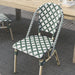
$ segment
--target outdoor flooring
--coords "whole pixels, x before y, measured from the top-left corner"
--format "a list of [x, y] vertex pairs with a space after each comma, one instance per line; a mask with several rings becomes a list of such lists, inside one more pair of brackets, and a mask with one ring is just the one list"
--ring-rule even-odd
[[[6, 29], [1, 29], [0, 32], [0, 75], [37, 75], [39, 74], [39, 64], [38, 59], [35, 58], [21, 52], [18, 53], [17, 64], [17, 73], [15, 74], [13, 72], [13, 64], [14, 60], [13, 55], [14, 54], [13, 51], [12, 45], [19, 40], [25, 37], [26, 33], [32, 17], [33, 13], [31, 12], [26, 11], [22, 10], [22, 19], [18, 21], [15, 20], [15, 10], [16, 9], [3, 6], [0, 6], [0, 13], [5, 13], [9, 18], [13, 20], [12, 27], [12, 29], [14, 37], [14, 41], [11, 40], [10, 34], [8, 30]], [[59, 66], [56, 65], [56, 61], [54, 57], [45, 64], [43, 68], [43, 75], [75, 75], [75, 64], [72, 63], [73, 57], [73, 53], [75, 41], [75, 23], [72, 21], [66, 20], [65, 19], [61, 30], [60, 35], [58, 39], [56, 47], [59, 57], [61, 65]], [[30, 33], [31, 35], [33, 31], [34, 34], [37, 34], [37, 29], [38, 25], [37, 23], [37, 19], [36, 19], [31, 31]]]

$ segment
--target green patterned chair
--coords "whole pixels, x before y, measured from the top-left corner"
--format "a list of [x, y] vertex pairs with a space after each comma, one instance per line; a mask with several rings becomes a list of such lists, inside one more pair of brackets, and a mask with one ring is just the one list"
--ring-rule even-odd
[[[46, 61], [47, 62], [54, 54], [56, 58], [56, 60], [58, 65], [60, 65], [60, 63], [58, 57], [57, 52], [55, 48], [56, 43], [58, 38], [58, 36], [60, 32], [61, 27], [63, 20], [63, 13], [61, 8], [59, 8], [61, 7], [57, 5], [52, 3], [47, 3], [41, 6], [34, 12], [33, 17], [30, 24], [26, 37], [21, 40], [20, 40], [13, 45], [14, 51], [14, 72], [16, 72], [16, 62], [17, 56], [16, 58], [17, 52], [18, 50], [30, 55], [34, 57], [39, 59], [39, 63], [40, 67], [39, 71], [39, 75], [42, 75], [42, 68]], [[37, 13], [39, 15], [38, 24], [38, 35], [33, 35], [29, 36], [30, 31], [31, 29], [36, 16]], [[42, 36], [41, 33], [41, 31], [48, 32], [52, 34], [52, 37], [51, 38], [46, 36]]]
[[9, 29], [11, 36], [12, 41], [13, 39], [13, 35], [11, 27], [11, 23], [13, 21], [11, 20], [4, 14], [0, 14], [0, 29], [7, 29], [5, 28]]

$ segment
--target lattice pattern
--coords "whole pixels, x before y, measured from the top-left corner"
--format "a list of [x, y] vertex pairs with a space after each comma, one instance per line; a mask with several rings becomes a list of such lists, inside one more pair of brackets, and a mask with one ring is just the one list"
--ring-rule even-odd
[[45, 36], [38, 36], [37, 35], [33, 36], [27, 37], [17, 42], [13, 45], [13, 48], [19, 50], [19, 51], [23, 51], [23, 52], [28, 54], [37, 58], [41, 58], [42, 57], [44, 53], [46, 53], [47, 50], [50, 49], [53, 43], [53, 40], [52, 39]]
[[47, 3], [45, 4], [38, 9], [39, 15], [39, 30], [47, 32], [51, 32], [49, 33], [54, 34], [56, 32], [57, 26], [59, 22], [59, 19], [61, 15], [61, 11], [62, 11], [60, 7], [58, 5], [51, 3]]
[[[39, 12], [39, 30], [42, 31], [49, 32], [53, 34], [55, 33], [58, 26], [57, 26], [59, 22], [59, 19], [62, 13], [62, 12], [61, 8], [57, 5], [52, 3], [47, 3], [43, 5], [38, 9], [37, 10], [34, 14], [32, 20], [30, 24], [30, 26], [28, 30], [28, 32], [26, 38], [24, 38], [24, 39], [17, 42], [13, 45], [13, 48], [28, 54], [37, 58], [41, 58], [43, 55], [43, 54], [47, 52], [47, 50], [51, 48], [51, 47], [55, 48], [56, 41], [58, 37], [59, 33], [60, 32], [58, 32], [57, 36], [54, 41], [50, 38], [45, 36], [40, 36], [36, 35], [34, 36], [30, 36], [28, 37], [30, 31], [32, 26], [33, 22], [34, 21], [36, 12]], [[59, 31], [60, 31], [61, 24], [60, 23]]]
[[8, 18], [5, 14], [0, 14], [0, 27], [2, 30], [2, 27], [10, 28], [12, 26], [8, 26], [10, 25], [8, 24], [12, 22], [12, 20]]
[[0, 22], [7, 22], [7, 21], [11, 22], [11, 21], [8, 17], [3, 14], [0, 14]]

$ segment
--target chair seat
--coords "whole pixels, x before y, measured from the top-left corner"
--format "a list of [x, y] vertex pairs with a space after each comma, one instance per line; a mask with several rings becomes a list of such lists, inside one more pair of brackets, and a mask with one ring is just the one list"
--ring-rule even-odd
[[8, 22], [6, 21], [11, 22], [11, 20], [4, 14], [0, 14], [0, 22]]
[[53, 40], [52, 39], [45, 36], [41, 36], [35, 35], [34, 36], [30, 36], [23, 39], [17, 42], [13, 45], [13, 48], [23, 52], [30, 55], [35, 57], [38, 58], [42, 58], [43, 54], [47, 52], [46, 51], [50, 49], [53, 43]]

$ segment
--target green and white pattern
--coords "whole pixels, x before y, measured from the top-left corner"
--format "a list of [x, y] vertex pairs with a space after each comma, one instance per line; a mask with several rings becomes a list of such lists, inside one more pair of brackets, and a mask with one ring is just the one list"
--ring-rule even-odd
[[51, 3], [47, 3], [45, 4], [38, 9], [39, 15], [39, 30], [47, 32], [51, 32], [49, 33], [54, 34], [56, 32], [57, 26], [59, 22], [59, 19], [61, 15], [61, 11], [62, 11], [60, 7], [58, 5]]
[[28, 54], [37, 58], [41, 58], [42, 57], [45, 52], [46, 54], [46, 51], [50, 49], [53, 43], [53, 40], [52, 39], [45, 36], [38, 36], [37, 35], [33, 36], [27, 37], [17, 42], [13, 45], [13, 48], [19, 50], [19, 51], [23, 51], [23, 52]]
[[0, 14], [0, 22], [8, 22], [6, 21], [11, 22], [11, 21], [6, 15], [2, 14]]
[[[49, 49], [53, 47], [53, 51], [54, 50], [57, 39], [60, 31], [62, 22], [60, 23], [59, 21], [60, 17], [62, 16], [62, 12], [61, 8], [57, 5], [52, 3], [47, 3], [38, 8], [34, 14], [32, 19], [27, 33], [26, 38], [23, 39], [17, 42], [13, 45], [13, 48], [28, 54], [37, 58], [42, 58], [43, 54], [47, 52]], [[54, 35], [54, 34], [58, 29], [58, 33], [54, 41], [52, 40], [53, 39], [46, 36], [35, 35], [33, 36], [28, 36], [30, 31], [32, 27], [33, 22], [35, 18], [36, 12], [39, 12], [39, 29], [38, 27], [39, 31], [43, 31], [48, 32]], [[59, 22], [60, 24], [59, 26]]]

